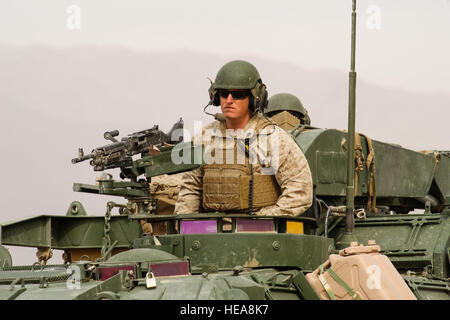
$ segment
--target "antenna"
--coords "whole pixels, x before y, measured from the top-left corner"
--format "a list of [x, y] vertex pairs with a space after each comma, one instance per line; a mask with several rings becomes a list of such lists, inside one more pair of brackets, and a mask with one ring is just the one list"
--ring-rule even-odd
[[352, 0], [352, 12], [351, 43], [351, 60], [349, 76], [348, 125], [348, 135], [347, 142], [348, 140], [347, 157], [347, 176], [346, 199], [345, 236], [341, 241], [343, 245], [355, 240], [354, 229], [354, 197], [355, 193], [354, 186], [354, 172], [355, 142], [355, 109], [356, 83], [355, 60], [356, 38], [356, 0]]

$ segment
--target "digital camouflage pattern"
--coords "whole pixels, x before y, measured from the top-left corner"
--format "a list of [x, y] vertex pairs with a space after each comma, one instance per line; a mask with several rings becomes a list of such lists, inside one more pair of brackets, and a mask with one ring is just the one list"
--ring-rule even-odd
[[[263, 150], [264, 146], [257, 148], [256, 154], [261, 153], [268, 156], [264, 159], [258, 156], [258, 160], [253, 167], [253, 172], [259, 174], [274, 174], [276, 180], [281, 189], [281, 193], [276, 204], [262, 208], [255, 214], [272, 216], [281, 215], [288, 215], [297, 216], [306, 211], [312, 205], [312, 179], [310, 169], [303, 153], [288, 133], [273, 124], [265, 128], [269, 134], [276, 138], [275, 143], [269, 143], [269, 150]], [[224, 122], [215, 121], [203, 128], [201, 135], [194, 138], [194, 143], [204, 143], [207, 161], [214, 157], [214, 151], [224, 147], [218, 145], [223, 143], [223, 137], [227, 137], [226, 141], [232, 141], [232, 148], [236, 150], [237, 137], [248, 136], [267, 121], [262, 115], [258, 113], [250, 119], [249, 123], [241, 130], [227, 130]], [[202, 197], [203, 189], [204, 166], [184, 174], [175, 209], [175, 213], [182, 214], [200, 212], [203, 208]], [[256, 139], [252, 139], [254, 144], [250, 143], [250, 149], [255, 150]], [[260, 163], [266, 161], [265, 166]], [[222, 155], [215, 159], [222, 158]], [[224, 166], [231, 163], [227, 162]]]
[[173, 208], [176, 202], [178, 195], [183, 173], [169, 175], [165, 174], [164, 175], [152, 177], [150, 187], [150, 194], [157, 199], [158, 203], [158, 214], [172, 214], [174, 210], [163, 210], [166, 208]]

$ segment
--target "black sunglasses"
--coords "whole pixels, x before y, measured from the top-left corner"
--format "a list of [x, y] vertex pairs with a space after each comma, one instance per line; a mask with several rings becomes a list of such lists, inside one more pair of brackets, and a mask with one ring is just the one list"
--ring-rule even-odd
[[224, 98], [228, 98], [228, 95], [231, 94], [233, 98], [239, 100], [244, 99], [250, 95], [250, 91], [247, 90], [243, 91], [234, 91], [226, 89], [219, 89], [218, 92], [219, 95]]

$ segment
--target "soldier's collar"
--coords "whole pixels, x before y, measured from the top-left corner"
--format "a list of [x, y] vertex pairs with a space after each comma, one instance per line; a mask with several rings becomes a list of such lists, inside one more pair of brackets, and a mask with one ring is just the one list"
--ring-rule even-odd
[[253, 136], [261, 134], [265, 134], [267, 135], [272, 134], [277, 127], [269, 122], [261, 113], [257, 113], [251, 118], [244, 128], [235, 130], [226, 128], [225, 122], [221, 122], [217, 121], [217, 126], [211, 129], [210, 135], [214, 137], [246, 139], [252, 138]]

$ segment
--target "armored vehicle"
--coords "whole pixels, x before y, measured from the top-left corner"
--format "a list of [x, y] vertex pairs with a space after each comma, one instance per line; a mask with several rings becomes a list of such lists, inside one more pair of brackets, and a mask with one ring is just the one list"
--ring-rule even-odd
[[[15, 266], [7, 249], [1, 246], [0, 292], [2, 299], [137, 299], [323, 299], [324, 293], [317, 289], [318, 267], [324, 266], [323, 275], [334, 269], [348, 286], [347, 290], [330, 276], [321, 278], [333, 288], [335, 298], [351, 298], [354, 294], [363, 299], [374, 297], [368, 290], [348, 277], [351, 273], [346, 265], [351, 263], [365, 284], [372, 277], [373, 285], [391, 283], [400, 279], [414, 295], [409, 296], [393, 289], [375, 297], [381, 299], [449, 299], [450, 247], [450, 178], [450, 158], [448, 152], [440, 151], [421, 153], [361, 136], [359, 157], [366, 160], [364, 167], [355, 171], [357, 182], [355, 196], [354, 229], [350, 237], [346, 231], [345, 217], [346, 191], [346, 132], [305, 126], [292, 130], [291, 134], [308, 159], [315, 187], [314, 203], [305, 215], [268, 217], [242, 214], [198, 213], [180, 215], [158, 214], [158, 205], [164, 205], [164, 201], [151, 193], [149, 185], [152, 177], [189, 170], [199, 164], [174, 164], [170, 159], [175, 147], [182, 146], [180, 153], [197, 152], [190, 143], [160, 144], [158, 153], [142, 152], [140, 159], [128, 161], [125, 149], [98, 154], [109, 148], [96, 148], [92, 156], [94, 169], [103, 170], [99, 165], [119, 165], [123, 179], [116, 180], [109, 174], [105, 174], [93, 185], [74, 183], [74, 191], [122, 197], [126, 199], [125, 203], [107, 202], [105, 216], [89, 216], [79, 201], [71, 202], [66, 215], [44, 215], [2, 224], [2, 245], [38, 247], [40, 261], [31, 266]], [[64, 250], [64, 265], [46, 264], [52, 249]], [[377, 160], [375, 172], [367, 164], [370, 157]], [[345, 258], [365, 260], [361, 262], [345, 262]], [[424, 213], [413, 213], [413, 209], [425, 209]], [[396, 166], [400, 158], [406, 167]], [[148, 135], [160, 134], [154, 129]]]
[[[94, 170], [104, 172], [95, 184], [74, 183], [74, 192], [117, 196], [125, 201], [107, 203], [105, 216], [89, 215], [80, 202], [74, 201], [69, 205], [66, 215], [42, 215], [1, 224], [0, 238], [0, 299], [77, 299], [220, 300], [307, 299], [450, 299], [450, 152], [436, 150], [419, 152], [375, 140], [354, 131], [355, 79], [353, 50], [350, 78], [349, 127], [347, 131], [318, 128], [303, 123], [288, 131], [308, 160], [314, 184], [314, 197], [312, 207], [302, 216], [267, 216], [214, 212], [174, 215], [172, 207], [177, 194], [169, 187], [152, 188], [152, 182], [160, 176], [177, 174], [200, 167], [195, 155], [203, 153], [202, 147], [185, 141], [176, 132], [184, 126], [181, 118], [169, 133], [162, 132], [157, 126], [117, 140], [118, 131], [109, 131], [104, 135], [111, 143], [85, 154], [81, 148], [73, 163], [89, 160]], [[38, 261], [31, 266], [16, 266], [9, 252], [3, 245], [38, 247]], [[53, 249], [64, 250], [64, 264], [49, 264]], [[106, 169], [120, 168], [120, 177], [116, 180]], [[353, 22], [352, 45], [354, 50], [355, 31]], [[186, 161], [174, 162], [174, 155]], [[354, 2], [352, 20], [356, 19]]]

